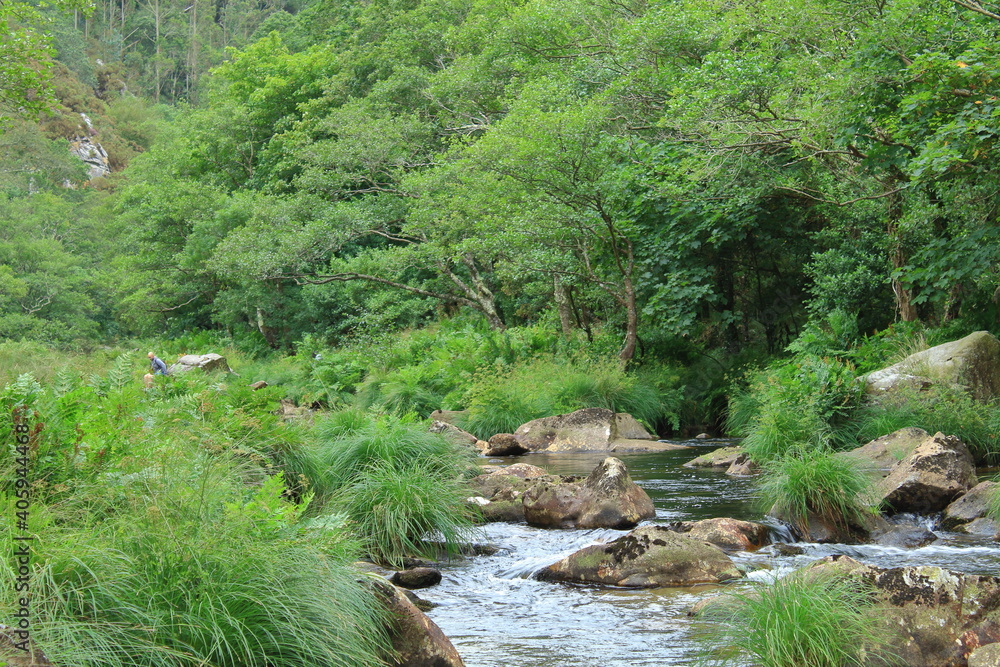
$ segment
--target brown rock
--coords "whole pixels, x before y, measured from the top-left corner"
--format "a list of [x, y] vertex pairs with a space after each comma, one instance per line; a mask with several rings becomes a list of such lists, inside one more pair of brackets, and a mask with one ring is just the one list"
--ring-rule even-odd
[[769, 529], [762, 524], [728, 518], [715, 518], [697, 521], [677, 522], [668, 525], [669, 529], [687, 536], [693, 539], [705, 541], [715, 545], [727, 551], [750, 551], [758, 549], [770, 543]]
[[938, 539], [936, 535], [923, 526], [916, 526], [898, 525], [872, 534], [872, 542], [882, 546], [901, 548], [918, 548], [934, 542]]
[[985, 481], [980, 483], [945, 508], [941, 522], [941, 528], [945, 530], [953, 530], [963, 525], [986, 516], [997, 484], [991, 481]]
[[910, 456], [897, 464], [879, 486], [879, 493], [888, 513], [911, 512], [924, 514], [941, 511], [949, 504], [976, 484], [975, 470], [972, 457], [965, 445], [956, 437], [937, 433], [918, 446]]
[[404, 593], [388, 582], [383, 580], [375, 583], [377, 591], [391, 614], [390, 637], [396, 657], [388, 663], [399, 667], [464, 667], [464, 663], [454, 647], [438, 626], [412, 603]]
[[455, 424], [455, 422], [461, 419], [466, 413], [466, 411], [455, 411], [435, 410], [430, 415], [430, 419], [451, 424]]
[[265, 388], [270, 385], [265, 381], [261, 380], [253, 383], [248, 386], [255, 391]]
[[390, 579], [391, 583], [406, 589], [416, 589], [427, 588], [439, 584], [442, 579], [442, 575], [440, 571], [434, 568], [428, 567], [417, 567], [395, 572]]
[[175, 363], [170, 366], [169, 373], [178, 373], [187, 372], [192, 370], [199, 369], [205, 372], [220, 371], [228, 373], [233, 373], [225, 358], [217, 354], [211, 353], [201, 355], [187, 355], [183, 356]]
[[655, 510], [649, 496], [631, 480], [626, 467], [619, 459], [609, 457], [596, 467], [589, 477], [582, 483], [551, 482], [540, 481], [525, 492], [522, 497], [525, 519], [529, 524], [542, 527], [611, 528], [625, 529], [635, 526], [641, 520], [655, 516]]
[[739, 455], [732, 463], [726, 471], [725, 475], [737, 477], [747, 477], [756, 475], [761, 472], [760, 466], [753, 462], [748, 455], [744, 453]]
[[719, 583], [743, 576], [726, 554], [716, 546], [680, 535], [662, 526], [644, 526], [608, 544], [589, 546], [540, 571], [536, 577], [543, 580], [601, 584], [637, 588], [690, 585], [704, 583]]

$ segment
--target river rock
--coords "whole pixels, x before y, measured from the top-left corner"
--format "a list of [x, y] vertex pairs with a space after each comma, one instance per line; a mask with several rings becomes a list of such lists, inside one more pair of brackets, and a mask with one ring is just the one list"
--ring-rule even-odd
[[515, 456], [522, 455], [529, 451], [525, 446], [521, 444], [513, 434], [496, 434], [491, 436], [488, 442], [488, 447], [483, 451], [483, 455], [490, 457]]
[[971, 522], [987, 515], [992, 497], [995, 492], [996, 483], [991, 481], [985, 481], [980, 483], [945, 508], [941, 521], [941, 528], [945, 530], [954, 530], [960, 526]]
[[693, 539], [705, 541], [715, 545], [727, 551], [749, 551], [758, 549], [770, 543], [770, 531], [768, 527], [758, 523], [744, 521], [728, 518], [715, 518], [697, 521], [674, 522], [668, 525], [669, 529]]
[[199, 369], [206, 372], [210, 372], [218, 370], [228, 373], [233, 373], [225, 358], [220, 355], [213, 353], [199, 355], [184, 355], [176, 362], [169, 367], [169, 373], [181, 373]]
[[883, 478], [900, 462], [910, 456], [917, 447], [930, 436], [925, 430], [915, 427], [906, 427], [889, 434], [882, 436], [860, 447], [836, 455], [857, 460], [866, 469], [880, 472]]
[[391, 583], [406, 589], [419, 589], [431, 587], [440, 583], [442, 579], [442, 575], [440, 571], [434, 568], [428, 567], [414, 567], [394, 573], [390, 578]]
[[648, 588], [722, 582], [743, 577], [726, 553], [716, 546], [678, 534], [663, 526], [643, 526], [607, 544], [589, 546], [540, 571], [536, 576], [543, 580], [601, 584], [635, 588]]
[[488, 501], [478, 506], [479, 511], [482, 521], [486, 523], [520, 523], [525, 522], [523, 501], [518, 500], [500, 500], [496, 501]]
[[987, 331], [978, 331], [958, 340], [939, 345], [909, 356], [901, 362], [869, 374], [865, 379], [867, 392], [877, 394], [895, 393], [904, 388], [921, 388], [933, 383], [959, 386], [968, 390], [976, 400], [987, 401], [1000, 394], [1000, 341]]
[[499, 472], [493, 472], [475, 477], [466, 483], [477, 495], [491, 501], [516, 500], [520, 501], [521, 495], [536, 482], [530, 481], [516, 475]]
[[755, 476], [761, 472], [760, 466], [750, 459], [748, 454], [743, 453], [736, 458], [725, 472], [726, 476], [743, 477]]
[[518, 441], [531, 451], [658, 451], [685, 447], [681, 445], [658, 442], [630, 415], [601, 408], [587, 408], [571, 413], [537, 419], [522, 425], [515, 432]]
[[939, 538], [924, 526], [904, 525], [897, 525], [884, 530], [878, 531], [872, 534], [872, 542], [881, 546], [900, 548], [918, 548], [934, 542]]
[[392, 620], [390, 624], [390, 639], [396, 654], [388, 663], [397, 667], [465, 667], [462, 659], [450, 641], [435, 623], [414, 605], [402, 591], [386, 581], [375, 581], [376, 589], [390, 613]]
[[919, 445], [909, 457], [899, 462], [879, 485], [878, 490], [888, 514], [910, 512], [924, 514], [942, 511], [949, 504], [977, 483], [972, 456], [963, 442], [955, 436], [946, 436], [939, 432]]
[[555, 483], [540, 481], [525, 492], [522, 497], [525, 519], [529, 524], [542, 527], [609, 528], [624, 529], [634, 527], [639, 521], [656, 516], [653, 504], [646, 492], [633, 482], [625, 465], [617, 458], [609, 457], [596, 467], [587, 479], [581, 483]]
[[956, 532], [962, 532], [973, 535], [992, 536], [994, 540], [1000, 540], [1000, 523], [990, 518], [983, 517], [962, 525], [956, 528]]
[[722, 447], [711, 452], [701, 455], [694, 459], [682, 465], [685, 467], [700, 467], [721, 468], [728, 469], [734, 462], [739, 457], [743, 454], [742, 448], [738, 446], [730, 446], [728, 447]]
[[814, 570], [838, 572], [865, 582], [874, 592], [876, 608], [871, 616], [891, 637], [890, 649], [907, 667], [953, 667], [965, 664], [970, 654], [981, 645], [997, 641], [991, 637], [999, 628], [994, 621], [1000, 602], [1000, 579], [989, 576], [963, 574], [936, 567], [913, 567], [883, 568], [862, 564], [845, 556], [826, 557], [809, 568]]
[[990, 643], [973, 649], [968, 658], [968, 667], [997, 667], [1000, 663], [1000, 643]]

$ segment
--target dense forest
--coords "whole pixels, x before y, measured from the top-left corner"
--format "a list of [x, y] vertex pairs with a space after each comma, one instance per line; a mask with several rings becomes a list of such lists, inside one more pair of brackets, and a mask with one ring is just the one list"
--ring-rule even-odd
[[[0, 6], [0, 293], [0, 426], [10, 432], [31, 421], [40, 533], [51, 541], [38, 552], [43, 645], [69, 665], [382, 665], [389, 650], [384, 614], [348, 568], [359, 557], [397, 565], [414, 554], [430, 557], [424, 535], [438, 531], [451, 555], [478, 517], [458, 479], [472, 476], [469, 452], [426, 432], [432, 410], [455, 411], [457, 425], [482, 441], [533, 419], [594, 406], [632, 414], [652, 433], [671, 438], [704, 432], [741, 436], [777, 508], [795, 479], [812, 479], [822, 491], [794, 507], [860, 522], [868, 508], [816, 505], [863, 484], [831, 454], [909, 425], [960, 436], [979, 463], [1000, 461], [1000, 409], [943, 384], [890, 405], [865, 398], [858, 378], [921, 349], [1000, 325], [1000, 5], [970, 0], [136, 0], [20, 0]], [[224, 352], [243, 381], [186, 376], [142, 387], [147, 348], [171, 361], [186, 353]], [[270, 618], [228, 601], [205, 611], [199, 604], [232, 599], [248, 571], [263, 574], [246, 598], [282, 610], [306, 603], [295, 634], [271, 645]], [[287, 562], [301, 565], [302, 578], [287, 577]]]

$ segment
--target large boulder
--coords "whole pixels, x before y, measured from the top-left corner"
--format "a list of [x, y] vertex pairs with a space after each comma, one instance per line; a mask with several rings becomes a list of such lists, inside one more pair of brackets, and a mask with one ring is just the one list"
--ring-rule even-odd
[[540, 571], [536, 576], [543, 580], [601, 584], [635, 588], [647, 588], [690, 585], [708, 583], [714, 584], [743, 577], [730, 558], [719, 548], [706, 542], [686, 537], [661, 526], [643, 526], [607, 544], [589, 546]]
[[956, 436], [946, 436], [940, 432], [928, 438], [915, 449], [911, 455], [898, 463], [878, 485], [879, 495], [887, 514], [908, 512], [926, 514], [942, 511], [953, 501], [976, 484], [975, 470], [972, 457], [966, 446]]
[[531, 451], [561, 452], [566, 451], [660, 451], [686, 447], [670, 443], [658, 442], [630, 415], [601, 408], [587, 408], [570, 413], [537, 419], [520, 426], [514, 433], [519, 442]]
[[936, 346], [912, 355], [898, 363], [870, 374], [865, 379], [867, 392], [875, 394], [893, 393], [902, 388], [919, 389], [932, 384], [941, 384], [964, 387], [978, 400], [986, 401], [1000, 394], [1000, 341], [989, 332], [979, 331], [958, 340]]
[[837, 453], [840, 456], [858, 461], [863, 468], [873, 471], [877, 471], [884, 477], [900, 462], [912, 454], [915, 449], [930, 436], [925, 430], [915, 427], [906, 427], [873, 440], [862, 446], [846, 452]]
[[609, 528], [624, 529], [634, 527], [639, 521], [656, 516], [653, 504], [646, 492], [633, 482], [625, 465], [617, 458], [609, 457], [596, 467], [587, 479], [581, 483], [539, 481], [522, 495], [525, 519], [529, 524], [542, 527]]
[[997, 484], [991, 481], [985, 481], [980, 483], [945, 508], [941, 521], [941, 528], [945, 530], [952, 530], [976, 520], [984, 517], [988, 514], [990, 506]]
[[210, 372], [218, 370], [228, 373], [233, 373], [225, 358], [220, 355], [213, 353], [199, 355], [184, 355], [176, 362], [170, 366], [169, 373], [181, 373], [199, 369], [205, 372]]
[[969, 657], [978, 647], [1000, 640], [1000, 627], [997, 623], [1000, 604], [1000, 579], [989, 576], [963, 574], [936, 567], [916, 566], [892, 568], [881, 568], [860, 563], [845, 556], [826, 557], [809, 568], [815, 571], [829, 571], [856, 578], [871, 588], [876, 608], [871, 617], [890, 638], [890, 651], [907, 667], [957, 667], [966, 665]]
[[728, 518], [715, 518], [696, 521], [675, 522], [666, 526], [672, 530], [691, 538], [711, 543], [727, 551], [749, 551], [758, 549], [770, 543], [770, 529], [762, 524]]
[[388, 664], [398, 667], [465, 667], [462, 659], [450, 641], [436, 624], [419, 609], [413, 603], [403, 592], [385, 580], [375, 582], [376, 589], [390, 614], [390, 639], [396, 655], [389, 659]]
[[1000, 643], [993, 642], [973, 649], [968, 658], [968, 667], [997, 667], [1000, 663]]

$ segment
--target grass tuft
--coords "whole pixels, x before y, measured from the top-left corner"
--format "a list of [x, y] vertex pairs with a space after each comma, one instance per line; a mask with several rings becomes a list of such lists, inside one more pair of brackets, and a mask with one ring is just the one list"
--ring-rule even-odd
[[841, 576], [799, 571], [770, 584], [758, 584], [746, 593], [733, 593], [727, 601], [710, 606], [704, 615], [711, 624], [705, 631], [705, 641], [708, 654], [707, 663], [714, 665], [739, 665], [752, 664], [756, 667], [862, 667], [873, 655], [888, 656], [887, 641], [880, 633], [871, 615], [872, 600], [861, 582]]

